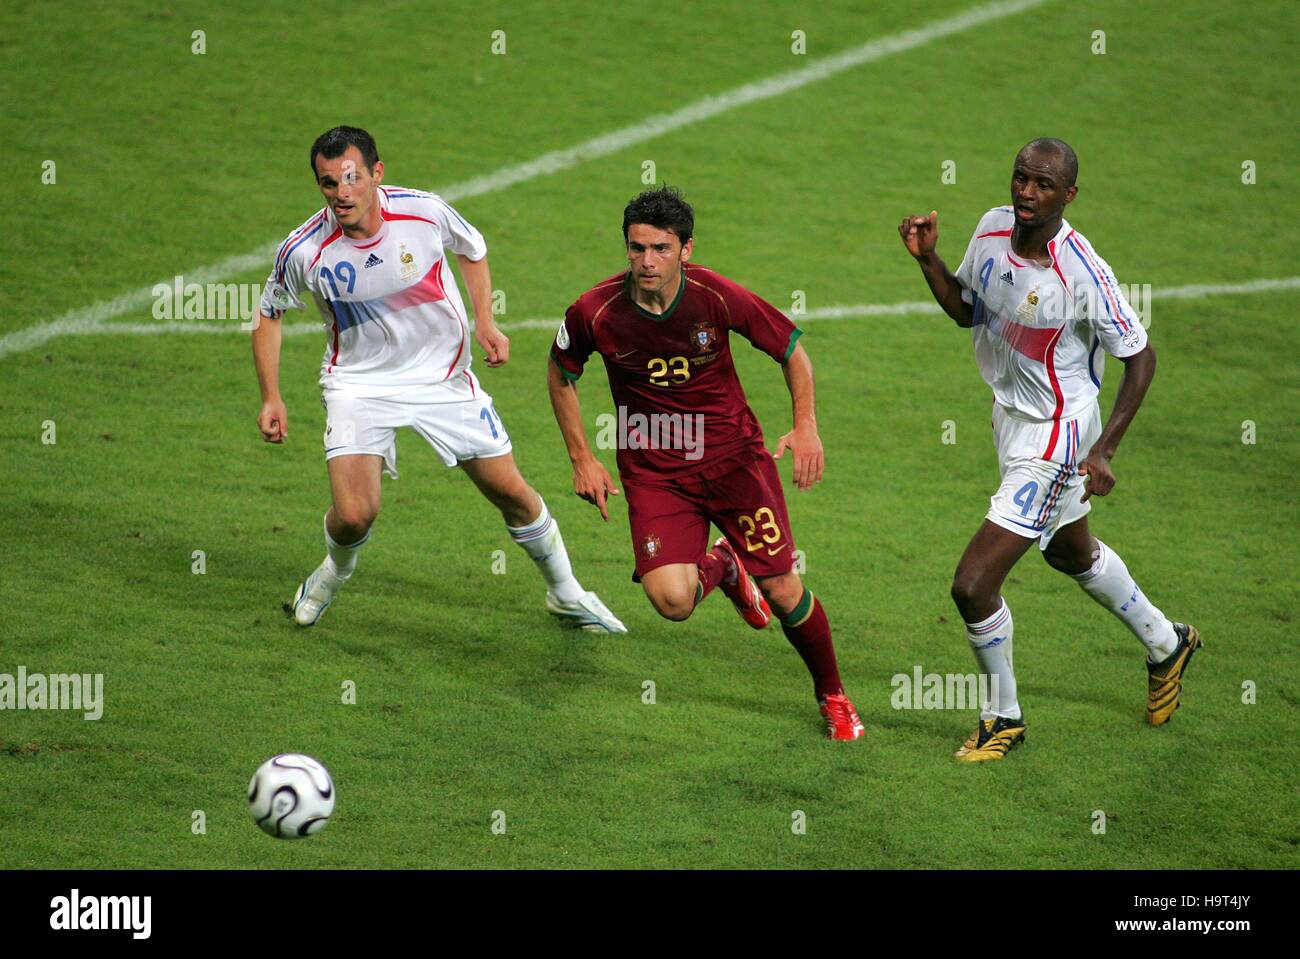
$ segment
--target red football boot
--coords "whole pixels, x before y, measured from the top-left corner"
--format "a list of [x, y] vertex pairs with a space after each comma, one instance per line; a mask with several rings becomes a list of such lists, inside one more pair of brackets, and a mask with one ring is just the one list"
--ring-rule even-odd
[[821, 712], [827, 723], [828, 737], [833, 740], [854, 740], [864, 735], [865, 729], [857, 714], [852, 702], [843, 693], [829, 696], [819, 703]]
[[[724, 536], [715, 541], [714, 548], [734, 567], [723, 579], [720, 587], [723, 592], [732, 602], [740, 615], [748, 625], [755, 629], [764, 629], [769, 623], [772, 617], [770, 606], [757, 585], [749, 575], [740, 557]], [[728, 582], [734, 572], [734, 580]]]

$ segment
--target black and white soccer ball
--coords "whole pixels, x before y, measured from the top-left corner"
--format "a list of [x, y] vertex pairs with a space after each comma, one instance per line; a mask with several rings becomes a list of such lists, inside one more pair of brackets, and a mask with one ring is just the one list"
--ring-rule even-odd
[[249, 804], [252, 818], [261, 829], [276, 838], [295, 839], [316, 834], [325, 827], [334, 809], [336, 797], [333, 782], [326, 768], [314, 758], [300, 754], [280, 754], [266, 761], [252, 777], [249, 787]]

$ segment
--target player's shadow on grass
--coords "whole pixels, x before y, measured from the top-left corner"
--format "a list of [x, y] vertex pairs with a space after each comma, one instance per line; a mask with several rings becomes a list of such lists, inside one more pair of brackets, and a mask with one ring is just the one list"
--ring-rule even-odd
[[[601, 645], [618, 641], [621, 637], [583, 632], [555, 619], [542, 607], [540, 586], [515, 591], [507, 606], [491, 596], [444, 595], [431, 588], [427, 580], [391, 575], [385, 570], [382, 585], [373, 581], [370, 587], [384, 590], [383, 608], [365, 601], [363, 633], [357, 633], [357, 617], [347, 615], [346, 634], [327, 629], [321, 632], [321, 639], [347, 652], [366, 653], [368, 637], [398, 650], [405, 666], [413, 653], [429, 656], [429, 666], [489, 684], [497, 693], [506, 692], [533, 707], [549, 707], [557, 697], [578, 694], [592, 680], [601, 678]], [[394, 607], [404, 610], [400, 617], [385, 612]]]

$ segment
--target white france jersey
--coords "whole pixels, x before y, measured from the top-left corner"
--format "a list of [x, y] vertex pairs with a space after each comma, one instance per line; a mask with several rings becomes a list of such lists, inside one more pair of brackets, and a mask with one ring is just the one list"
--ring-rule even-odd
[[315, 300], [328, 333], [319, 382], [325, 390], [345, 390], [358, 397], [385, 397], [460, 377], [471, 361], [467, 315], [447, 255], [461, 254], [476, 262], [488, 253], [483, 236], [439, 196], [415, 190], [382, 186], [379, 198], [382, 217], [380, 231], [368, 239], [354, 240], [344, 235], [329, 207], [323, 209], [297, 229], [281, 245], [261, 301], [261, 312], [278, 320], [288, 308], [302, 309], [306, 293]]
[[[1089, 243], [1064, 220], [1057, 235], [1048, 244], [1051, 266], [1043, 266], [1013, 254], [1010, 235], [1016, 218], [1011, 207], [999, 207], [986, 213], [978, 225], [956, 274], [964, 299], [974, 310], [972, 336], [981, 375], [992, 389], [997, 402], [1029, 418], [1057, 421], [1074, 418], [1098, 396], [1104, 362], [1103, 351], [1119, 358], [1139, 353], [1147, 344], [1147, 335], [1107, 264], [1092, 249]], [[1053, 450], [1049, 447], [1041, 458], [1050, 459]], [[1059, 433], [1053, 429], [1052, 447]]]

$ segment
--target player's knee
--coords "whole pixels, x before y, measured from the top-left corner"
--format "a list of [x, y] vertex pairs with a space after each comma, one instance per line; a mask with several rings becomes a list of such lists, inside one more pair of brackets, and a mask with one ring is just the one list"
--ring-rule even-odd
[[523, 525], [537, 518], [540, 512], [542, 502], [540, 497], [521, 477], [517, 484], [512, 485], [504, 495], [503, 501], [498, 504], [508, 524], [514, 526]]
[[366, 534], [376, 519], [379, 511], [378, 505], [362, 500], [347, 500], [334, 506], [335, 519], [343, 534], [350, 540], [358, 539]]
[[663, 597], [651, 597], [652, 604], [656, 610], [662, 617], [671, 621], [685, 621], [692, 615], [694, 608], [693, 601], [684, 602], [679, 599]]
[[646, 591], [652, 605], [661, 616], [672, 621], [683, 621], [689, 618], [694, 611], [695, 601], [695, 592], [681, 588], [667, 588]]
[[986, 604], [987, 599], [986, 590], [978, 577], [959, 570], [955, 576], [951, 586], [951, 595], [954, 602], [964, 619], [969, 622], [976, 611]]
[[1081, 556], [1073, 553], [1054, 551], [1049, 548], [1043, 554], [1045, 561], [1054, 569], [1068, 575], [1079, 575], [1089, 570], [1092, 565], [1092, 558], [1088, 556]]
[[774, 612], [779, 616], [786, 616], [797, 607], [803, 596], [804, 588], [802, 581], [796, 573], [791, 572], [780, 576], [757, 578], [756, 582]]
[[540, 498], [520, 475], [516, 473], [514, 477], [505, 480], [484, 492], [493, 505], [500, 510], [507, 524], [511, 526], [523, 526], [536, 518], [539, 508]]

